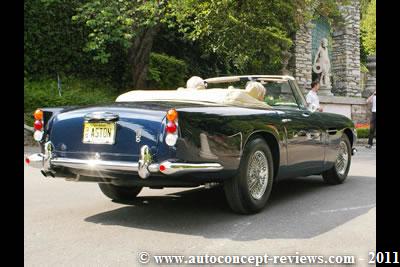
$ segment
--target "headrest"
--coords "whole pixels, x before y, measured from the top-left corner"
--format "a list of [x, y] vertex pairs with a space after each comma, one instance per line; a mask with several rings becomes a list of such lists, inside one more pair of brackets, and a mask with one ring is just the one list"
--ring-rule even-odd
[[201, 78], [197, 76], [193, 76], [187, 81], [186, 88], [189, 89], [195, 89], [199, 90], [206, 89], [206, 82]]

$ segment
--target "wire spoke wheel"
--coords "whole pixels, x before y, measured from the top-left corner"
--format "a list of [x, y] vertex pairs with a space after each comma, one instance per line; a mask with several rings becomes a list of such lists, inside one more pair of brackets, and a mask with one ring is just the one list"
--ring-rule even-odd
[[346, 143], [343, 141], [341, 141], [339, 145], [339, 149], [336, 160], [335, 165], [336, 170], [338, 174], [343, 175], [344, 175], [345, 172], [347, 168], [349, 160], [349, 155]]
[[247, 181], [250, 194], [254, 199], [261, 199], [264, 194], [267, 187], [268, 181], [268, 162], [267, 158], [263, 152], [258, 149], [250, 158], [248, 170], [247, 175]]

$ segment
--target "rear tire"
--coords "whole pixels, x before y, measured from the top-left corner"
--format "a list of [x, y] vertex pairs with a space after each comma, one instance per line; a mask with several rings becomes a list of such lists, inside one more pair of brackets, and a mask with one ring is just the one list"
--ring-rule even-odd
[[[343, 134], [340, 143], [339, 147], [338, 156], [335, 163], [332, 168], [322, 173], [322, 176], [326, 184], [335, 185], [343, 183], [345, 180], [347, 178], [351, 163], [351, 154], [352, 150], [351, 145], [349, 139], [346, 134]], [[344, 167], [343, 162], [346, 162]]]
[[250, 141], [246, 146], [243, 153], [239, 168], [238, 174], [224, 183], [225, 196], [230, 207], [234, 212], [242, 214], [250, 214], [259, 212], [264, 208], [271, 193], [273, 182], [274, 173], [273, 166], [272, 154], [268, 145], [262, 138], [257, 138]]
[[100, 189], [104, 195], [113, 200], [118, 201], [131, 201], [135, 199], [136, 199], [136, 197], [140, 192], [142, 188], [142, 187], [133, 186], [127, 187], [129, 186], [117, 186], [110, 184], [102, 183], [97, 184], [99, 185]]

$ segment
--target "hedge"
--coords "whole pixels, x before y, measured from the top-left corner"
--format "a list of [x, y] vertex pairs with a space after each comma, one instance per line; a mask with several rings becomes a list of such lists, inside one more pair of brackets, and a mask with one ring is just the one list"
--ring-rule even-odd
[[149, 68], [148, 75], [147, 79], [149, 83], [149, 88], [156, 89], [175, 89], [181, 86], [185, 86], [185, 82], [187, 77], [187, 66], [185, 62], [174, 57], [163, 54], [151, 53], [150, 58]]
[[94, 80], [71, 78], [65, 78], [61, 80], [61, 97], [59, 94], [56, 79], [48, 79], [33, 81], [25, 80], [24, 85], [24, 114], [25, 112], [24, 120], [30, 123], [31, 121], [31, 115], [37, 107], [48, 107], [80, 105], [86, 105], [113, 102], [119, 94], [116, 89], [106, 84]]
[[368, 138], [369, 136], [369, 130], [371, 129], [367, 128], [358, 128], [356, 129], [357, 133], [357, 137], [360, 138]]

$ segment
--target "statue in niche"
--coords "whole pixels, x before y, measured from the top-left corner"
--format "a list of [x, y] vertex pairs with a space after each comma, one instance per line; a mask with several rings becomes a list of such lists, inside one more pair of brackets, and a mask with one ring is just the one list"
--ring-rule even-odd
[[320, 45], [314, 59], [313, 70], [315, 73], [319, 74], [320, 85], [326, 88], [331, 88], [330, 74], [330, 70], [331, 66], [329, 57], [328, 52], [328, 40], [324, 37], [321, 41]]

